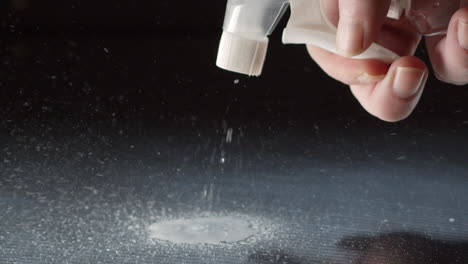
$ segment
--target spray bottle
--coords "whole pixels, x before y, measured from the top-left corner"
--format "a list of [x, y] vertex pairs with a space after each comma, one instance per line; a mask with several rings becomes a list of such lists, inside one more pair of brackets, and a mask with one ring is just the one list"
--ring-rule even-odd
[[[268, 42], [268, 37], [273, 31], [289, 6], [291, 6], [291, 16], [287, 26], [283, 33], [283, 44], [311, 44], [337, 54], [336, 43], [336, 27], [330, 21], [325, 14], [322, 0], [228, 0], [222, 35], [219, 48], [217, 62], [218, 67], [231, 71], [249, 75], [257, 76], [261, 74], [267, 52]], [[387, 17], [400, 20], [403, 16], [413, 24], [415, 33], [426, 36], [446, 33], [451, 17], [456, 11], [468, 5], [468, 0], [392, 0]], [[377, 59], [389, 63], [399, 58], [397, 54], [390, 50], [377, 44], [373, 43], [365, 52], [352, 58], [359, 59]]]

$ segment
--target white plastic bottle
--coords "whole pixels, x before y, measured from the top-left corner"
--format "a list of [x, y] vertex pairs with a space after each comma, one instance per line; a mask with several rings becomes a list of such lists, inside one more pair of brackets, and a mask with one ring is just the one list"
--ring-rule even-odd
[[[287, 27], [283, 33], [283, 43], [288, 44], [312, 44], [336, 53], [336, 28], [324, 14], [322, 0], [228, 0], [222, 36], [218, 54], [217, 65], [224, 69], [249, 75], [260, 75], [266, 55], [268, 43], [268, 38], [285, 12], [289, 5], [291, 6], [291, 16]], [[390, 8], [387, 16], [394, 19], [408, 19], [413, 25], [413, 31], [422, 35], [445, 34], [452, 15], [459, 9], [468, 5], [468, 0], [392, 0]], [[362, 59], [378, 59], [389, 63], [400, 57], [393, 52], [374, 43], [370, 48], [363, 53], [353, 58]]]

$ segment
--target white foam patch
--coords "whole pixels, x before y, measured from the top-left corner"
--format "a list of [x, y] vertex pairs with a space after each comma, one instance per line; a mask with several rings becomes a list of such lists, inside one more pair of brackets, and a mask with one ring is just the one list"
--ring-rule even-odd
[[241, 218], [237, 216], [209, 216], [207, 217], [200, 217], [179, 219], [163, 221], [152, 224], [148, 228], [150, 238], [168, 241], [173, 243], [196, 244], [209, 244], [232, 243], [241, 241], [253, 236], [258, 233], [251, 222], [246, 219]]

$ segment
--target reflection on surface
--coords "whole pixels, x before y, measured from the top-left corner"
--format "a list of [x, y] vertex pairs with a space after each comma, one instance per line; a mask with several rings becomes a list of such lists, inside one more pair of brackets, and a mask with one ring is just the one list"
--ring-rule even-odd
[[361, 236], [347, 237], [340, 241], [339, 246], [345, 249], [357, 252], [359, 256], [350, 263], [363, 264], [385, 264], [441, 264], [464, 263], [468, 263], [468, 242], [463, 241], [459, 242], [452, 242], [433, 239], [420, 234], [400, 233], [389, 233], [376, 236]]
[[283, 250], [259, 251], [249, 256], [248, 260], [248, 264], [301, 264], [316, 263], [339, 264], [349, 263], [356, 264], [447, 264], [468, 263], [468, 241], [451, 241], [437, 240], [421, 234], [403, 233], [387, 233], [375, 236], [353, 236], [343, 238], [338, 244], [339, 248], [343, 250], [350, 251], [357, 254], [349, 260], [349, 256], [340, 260], [329, 260], [319, 259], [306, 261]]

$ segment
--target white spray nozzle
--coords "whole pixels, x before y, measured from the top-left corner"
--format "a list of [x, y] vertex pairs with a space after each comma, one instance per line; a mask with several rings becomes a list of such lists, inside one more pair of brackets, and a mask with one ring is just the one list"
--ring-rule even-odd
[[244, 74], [251, 76], [257, 76], [261, 74], [266, 55], [268, 43], [268, 38], [266, 37], [259, 39], [253, 39], [245, 37], [225, 31], [224, 31], [221, 38], [218, 54], [216, 65], [219, 67], [231, 71]]
[[244, 74], [257, 76], [261, 74], [265, 59], [268, 45], [268, 38], [287, 9], [289, 0], [228, 0], [223, 29], [223, 33], [219, 47], [217, 62], [217, 66], [224, 69]]

